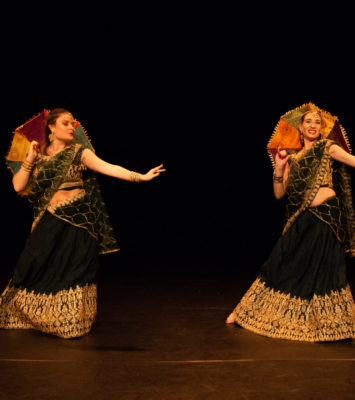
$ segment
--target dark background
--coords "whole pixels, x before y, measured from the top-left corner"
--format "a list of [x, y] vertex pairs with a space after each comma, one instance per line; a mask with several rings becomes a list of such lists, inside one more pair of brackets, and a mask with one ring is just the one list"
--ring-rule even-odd
[[[6, 156], [14, 128], [45, 108], [63, 107], [69, 109], [86, 129], [98, 156], [105, 160], [142, 173], [163, 162], [168, 172], [150, 183], [138, 185], [101, 176], [99, 180], [121, 251], [101, 257], [102, 265], [121, 274], [177, 274], [206, 275], [254, 273], [267, 256], [282, 229], [284, 203], [272, 197], [272, 167], [265, 147], [281, 115], [291, 109], [310, 101], [337, 116], [354, 145], [354, 89], [352, 51], [346, 44], [351, 35], [337, 10], [332, 11], [333, 20], [339, 19], [336, 29], [320, 29], [319, 25], [308, 26], [303, 20], [263, 19], [264, 9], [240, 11], [206, 9], [194, 10], [152, 8], [131, 10], [111, 9], [103, 5], [98, 9], [75, 9], [62, 4], [62, 8], [30, 20], [22, 8], [21, 19], [14, 9], [8, 12], [12, 28], [2, 28], [4, 39], [2, 73], [2, 128], [1, 153]], [[3, 226], [3, 270], [10, 271], [29, 233], [32, 217], [31, 206], [13, 191], [10, 174], [4, 163], [1, 170]]]

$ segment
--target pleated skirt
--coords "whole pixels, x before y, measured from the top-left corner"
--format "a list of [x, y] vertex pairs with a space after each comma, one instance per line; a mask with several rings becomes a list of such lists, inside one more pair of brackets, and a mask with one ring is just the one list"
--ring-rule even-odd
[[0, 328], [11, 329], [34, 329], [63, 338], [70, 338], [82, 336], [90, 331], [95, 320], [97, 309], [97, 291], [96, 278], [99, 265], [96, 241], [86, 230], [72, 225], [46, 212], [35, 229], [29, 237], [14, 269], [13, 276], [0, 298]]
[[355, 338], [355, 305], [346, 275], [346, 261], [343, 245], [336, 237], [330, 226], [309, 211], [305, 210], [297, 219], [285, 234], [279, 238], [269, 257], [260, 270], [257, 278], [232, 312], [232, 316], [239, 325], [256, 333], [275, 338], [314, 342], [331, 341], [344, 339]]

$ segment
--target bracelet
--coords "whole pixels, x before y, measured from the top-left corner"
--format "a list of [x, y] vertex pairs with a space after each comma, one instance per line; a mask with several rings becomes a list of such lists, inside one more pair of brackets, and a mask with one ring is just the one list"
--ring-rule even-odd
[[133, 182], [139, 183], [143, 181], [142, 180], [139, 173], [132, 171], [130, 171], [130, 181]]
[[22, 163], [21, 169], [22, 167], [25, 171], [30, 172], [31, 172], [35, 164], [36, 163], [31, 163], [26, 160]]
[[276, 183], [283, 183], [283, 176], [279, 176], [275, 175], [275, 173], [274, 171], [273, 177], [273, 181]]
[[28, 168], [24, 166], [20, 167], [25, 171], [28, 172], [32, 172], [32, 168]]

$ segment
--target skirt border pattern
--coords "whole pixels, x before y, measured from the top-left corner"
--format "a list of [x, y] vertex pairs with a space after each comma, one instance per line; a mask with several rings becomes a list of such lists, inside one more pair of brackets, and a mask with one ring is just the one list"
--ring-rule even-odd
[[15, 288], [9, 284], [4, 291], [0, 298], [0, 328], [9, 329], [33, 329], [64, 338], [69, 338], [78, 337], [86, 334], [90, 331], [95, 319], [97, 312], [97, 287], [95, 282], [82, 287], [78, 286], [52, 294], [29, 292], [25, 289]]
[[266, 286], [258, 277], [243, 297], [232, 313], [239, 325], [255, 333], [268, 337], [311, 342], [324, 341], [332, 341], [355, 338], [355, 306], [349, 284], [344, 288], [332, 291], [328, 294], [320, 295], [315, 294], [311, 300], [302, 299], [298, 297], [294, 297], [289, 294], [282, 293]]

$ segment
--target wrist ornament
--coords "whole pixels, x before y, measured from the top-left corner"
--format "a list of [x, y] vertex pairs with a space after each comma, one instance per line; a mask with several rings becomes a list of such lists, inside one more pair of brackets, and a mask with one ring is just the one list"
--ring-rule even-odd
[[22, 164], [21, 168], [28, 172], [32, 172], [32, 170], [35, 164], [34, 162], [32, 163], [26, 160], [22, 163]]
[[130, 180], [131, 182], [140, 183], [142, 182], [141, 176], [142, 175], [138, 173], [133, 171], [130, 171]]
[[283, 183], [283, 175], [279, 176], [277, 176], [275, 172], [274, 170], [273, 177], [273, 181], [276, 183]]

